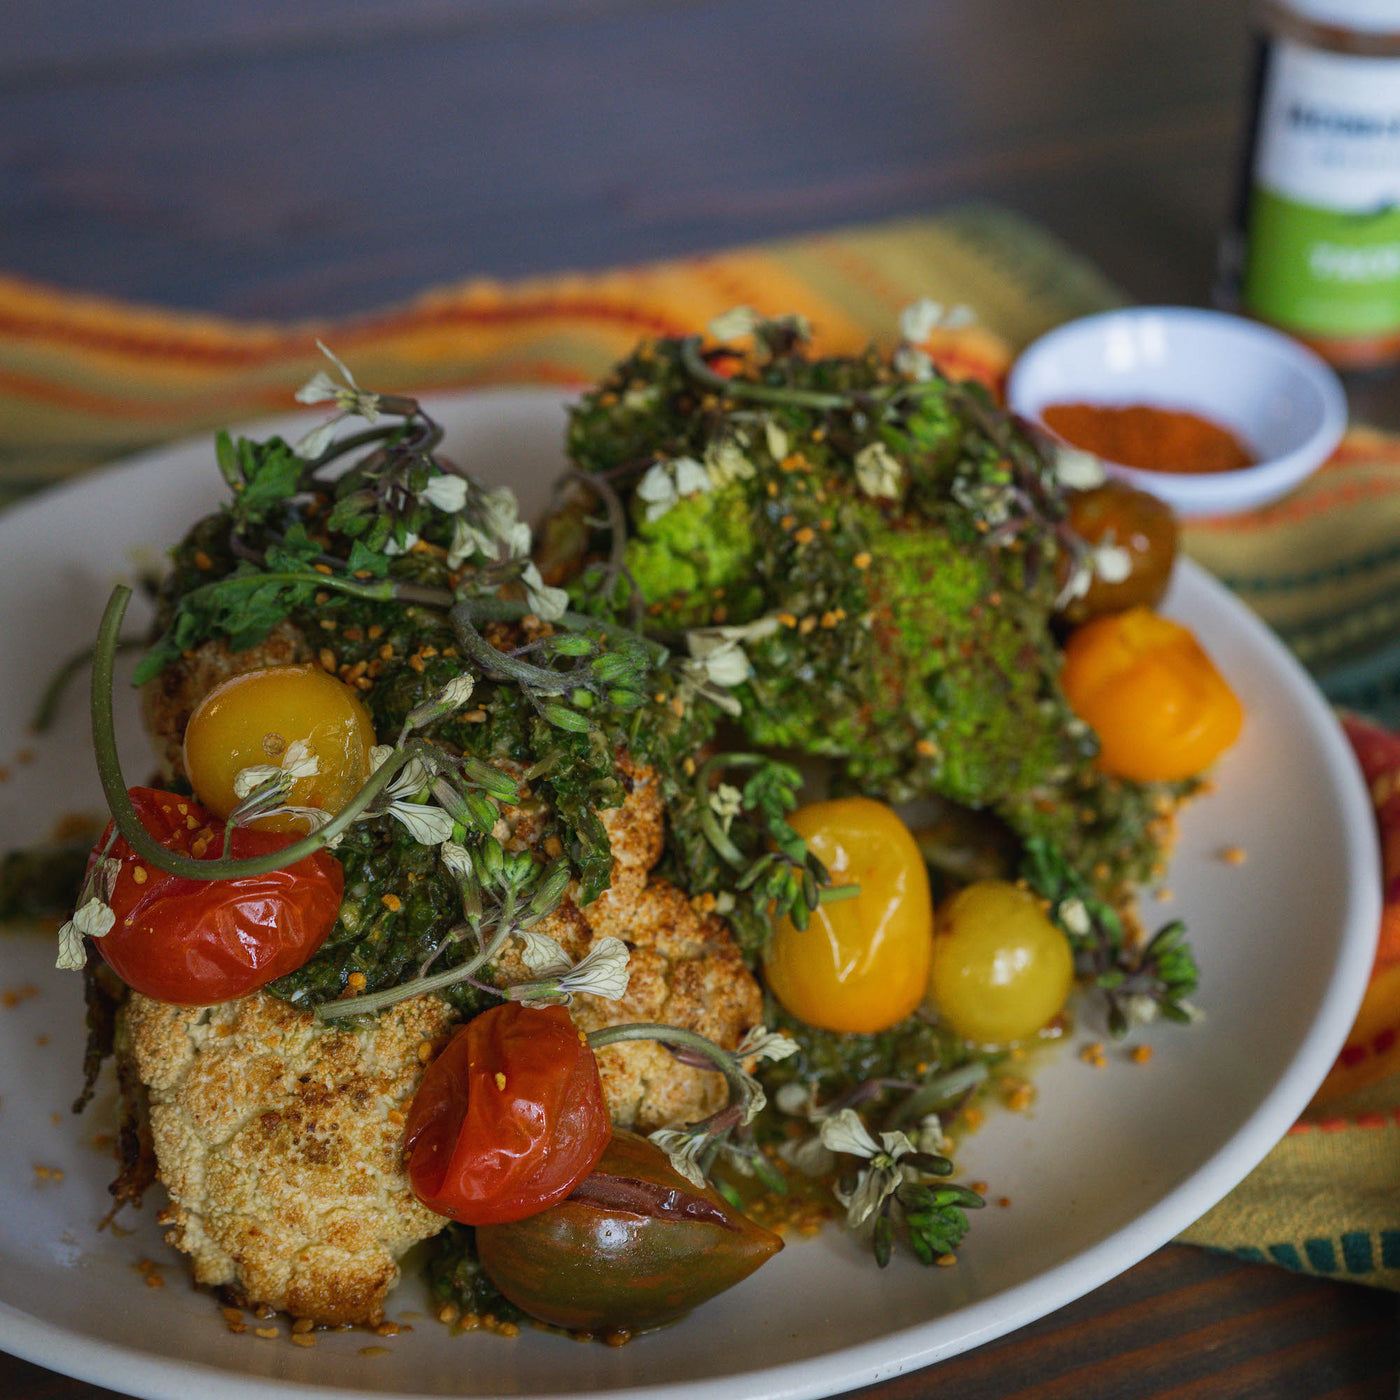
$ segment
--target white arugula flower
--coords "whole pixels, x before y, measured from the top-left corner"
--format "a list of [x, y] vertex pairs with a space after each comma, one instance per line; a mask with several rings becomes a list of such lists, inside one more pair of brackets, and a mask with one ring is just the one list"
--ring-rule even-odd
[[788, 434], [782, 426], [770, 418], [764, 421], [764, 429], [766, 446], [771, 456], [775, 461], [780, 463], [788, 457], [790, 448]]
[[966, 304], [958, 303], [947, 309], [942, 303], [924, 296], [905, 307], [899, 318], [899, 333], [904, 342], [919, 344], [927, 340], [938, 330], [962, 328], [977, 321], [976, 315]]
[[917, 344], [927, 340], [941, 324], [944, 310], [941, 303], [927, 297], [922, 297], [905, 307], [899, 316], [899, 334], [903, 341]]
[[752, 335], [765, 318], [749, 306], [741, 305], [732, 308], [711, 319], [706, 328], [709, 337], [718, 341], [727, 341], [744, 338]]
[[[617, 1002], [625, 996], [630, 978], [630, 954], [626, 944], [615, 936], [605, 936], [597, 941], [584, 958], [571, 967], [558, 944], [553, 945], [563, 960], [562, 969], [540, 972], [532, 980], [516, 984], [506, 990], [507, 998], [532, 1005], [556, 1002], [569, 1005], [575, 995], [585, 994]], [[542, 939], [534, 947], [534, 956], [549, 957], [549, 950], [541, 945], [554, 942], [549, 939]]]
[[528, 605], [539, 618], [548, 622], [557, 621], [567, 610], [569, 599], [566, 590], [545, 584], [535, 563], [529, 562], [523, 569], [521, 577], [526, 589]]
[[1080, 938], [1086, 938], [1092, 933], [1092, 923], [1087, 906], [1082, 898], [1075, 896], [1060, 902], [1057, 912], [1059, 920], [1067, 933]]
[[692, 457], [684, 456], [679, 458], [654, 462], [638, 483], [635, 494], [646, 503], [645, 518], [649, 522], [659, 519], [682, 499], [713, 489], [714, 483], [704, 465]]
[[1074, 560], [1056, 599], [1055, 609], [1061, 611], [1072, 601], [1087, 594], [1096, 577], [1110, 584], [1122, 583], [1132, 573], [1133, 559], [1130, 550], [1113, 542], [1111, 535]]
[[232, 786], [237, 803], [227, 818], [229, 826], [246, 825], [269, 815], [293, 815], [305, 821], [310, 832], [330, 822], [332, 814], [321, 809], [288, 804], [286, 800], [298, 780], [315, 776], [319, 771], [319, 758], [306, 741], [297, 740], [288, 745], [278, 765], [260, 764], [246, 766], [235, 774]]
[[674, 478], [666, 462], [658, 461], [652, 464], [640, 479], [636, 488], [636, 496], [646, 504], [646, 518], [648, 522], [658, 519], [673, 507], [679, 499]]
[[570, 972], [563, 974], [560, 980], [561, 989], [568, 993], [585, 993], [609, 1000], [621, 1000], [626, 994], [630, 978], [630, 952], [622, 940], [610, 935], [597, 941], [589, 952]]
[[475, 877], [475, 869], [471, 855], [464, 846], [457, 842], [449, 840], [439, 844], [439, 857], [448, 873], [454, 879], [459, 881]]
[[532, 930], [516, 929], [515, 934], [522, 944], [521, 958], [526, 967], [538, 978], [557, 975], [569, 970], [572, 966], [561, 945], [554, 939]]
[[736, 714], [740, 711], [739, 701], [724, 692], [747, 681], [751, 671], [751, 665], [741, 642], [764, 639], [778, 630], [780, 623], [776, 617], [768, 616], [743, 625], [719, 626], [693, 629], [687, 632], [686, 641], [690, 656], [682, 665], [682, 684], [684, 697], [702, 694], [729, 713]]
[[952, 1146], [951, 1141], [944, 1130], [942, 1120], [937, 1113], [931, 1113], [920, 1119], [914, 1131], [912, 1139], [913, 1145], [917, 1152], [933, 1156], [946, 1154]]
[[650, 1141], [666, 1153], [670, 1164], [675, 1171], [697, 1188], [704, 1189], [707, 1184], [705, 1175], [698, 1163], [698, 1156], [710, 1140], [708, 1134], [685, 1129], [661, 1128], [655, 1130], [648, 1135]]
[[306, 741], [297, 739], [287, 747], [278, 765], [251, 765], [238, 771], [233, 780], [234, 795], [241, 800], [268, 783], [274, 785], [285, 795], [298, 779], [315, 776], [319, 771], [319, 758]]
[[1100, 459], [1092, 453], [1065, 445], [1057, 445], [1054, 454], [1054, 470], [1057, 481], [1067, 489], [1090, 489], [1102, 484], [1106, 479], [1106, 472]]
[[418, 495], [419, 500], [432, 505], [445, 514], [455, 514], [465, 508], [469, 487], [465, 479], [454, 474], [445, 473], [431, 479]]
[[917, 346], [901, 345], [896, 350], [892, 358], [893, 367], [908, 378], [917, 381], [926, 381], [934, 378], [935, 366], [932, 357], [925, 351]]
[[854, 1186], [847, 1190], [837, 1186], [835, 1194], [847, 1211], [847, 1225], [854, 1230], [860, 1230], [877, 1215], [884, 1204], [917, 1171], [901, 1165], [901, 1159], [918, 1151], [903, 1132], [884, 1132], [876, 1142], [854, 1109], [845, 1108], [825, 1119], [821, 1124], [820, 1137], [822, 1144], [831, 1151], [866, 1158], [868, 1164], [859, 1171]]
[[887, 446], [881, 442], [874, 442], [867, 445], [856, 454], [854, 461], [858, 485], [865, 494], [873, 498], [897, 499], [903, 490], [904, 468]]
[[86, 962], [85, 937], [99, 939], [106, 935], [115, 923], [115, 911], [99, 897], [93, 896], [80, 906], [69, 920], [62, 925], [58, 933], [59, 947], [55, 966], [62, 970], [81, 970]]
[[[387, 812], [402, 824], [416, 842], [422, 845], [440, 845], [451, 840], [455, 829], [455, 819], [443, 808], [417, 800], [431, 782], [431, 775], [425, 763], [416, 756], [409, 760], [384, 789], [383, 797], [388, 799]], [[378, 745], [371, 750], [371, 771], [377, 771], [396, 751], [392, 746]]]
[[693, 657], [709, 682], [728, 688], [741, 684], [748, 678], [751, 668], [746, 654], [736, 639], [722, 639], [712, 643], [693, 631], [688, 637]]
[[471, 674], [463, 672], [451, 680], [441, 689], [428, 699], [411, 710], [405, 720], [404, 734], [463, 708], [471, 698], [475, 687], [475, 679]]
[[704, 458], [704, 466], [710, 487], [719, 489], [736, 481], [752, 478], [757, 470], [746, 453], [744, 445], [733, 434], [707, 445]]
[[734, 818], [742, 811], [742, 795], [739, 789], [731, 784], [720, 783], [708, 797], [709, 806], [719, 820], [722, 829], [727, 836]]
[[478, 491], [473, 502], [473, 510], [459, 516], [454, 523], [454, 533], [445, 562], [453, 570], [477, 553], [488, 561], [496, 562], [522, 558], [529, 554], [533, 542], [529, 524], [518, 519], [518, 500], [509, 488], [499, 488], [493, 491]]
[[454, 832], [455, 824], [453, 817], [443, 809], [430, 804], [400, 801], [395, 801], [390, 805], [389, 813], [400, 822], [419, 845], [438, 845], [450, 839]]
[[336, 404], [337, 412], [323, 424], [305, 435], [296, 443], [293, 450], [297, 456], [308, 459], [318, 458], [331, 443], [338, 424], [346, 418], [358, 415], [371, 424], [378, 420], [380, 398], [377, 394], [361, 391], [349, 370], [329, 348], [318, 340], [318, 347], [340, 375], [340, 384], [324, 370], [316, 372], [295, 394], [296, 401], [309, 405], [328, 402]]
[[769, 1030], [761, 1023], [748, 1030], [733, 1054], [740, 1060], [768, 1060], [777, 1062], [798, 1052], [799, 1046], [796, 1040], [783, 1033]]
[[496, 553], [496, 542], [483, 531], [460, 516], [454, 522], [452, 539], [447, 552], [445, 563], [449, 569], [455, 570], [468, 560], [479, 555], [490, 560]]
[[482, 493], [480, 501], [485, 527], [494, 538], [503, 542], [507, 547], [509, 557], [519, 557], [529, 552], [531, 540], [530, 526], [518, 518], [519, 505], [515, 494], [508, 488], [503, 487]]

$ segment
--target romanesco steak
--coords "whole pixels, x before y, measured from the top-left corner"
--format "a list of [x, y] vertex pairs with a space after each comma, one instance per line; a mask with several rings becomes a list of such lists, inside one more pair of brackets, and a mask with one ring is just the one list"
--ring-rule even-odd
[[873, 351], [859, 357], [809, 358], [790, 323], [761, 323], [751, 353], [705, 348], [697, 337], [645, 344], [581, 401], [571, 416], [568, 454], [627, 523], [624, 541], [610, 539], [586, 503], [551, 523], [549, 562], [582, 595], [603, 589], [619, 607], [635, 584], [654, 633], [716, 626], [741, 645], [751, 665], [739, 719], [749, 744], [834, 759], [837, 782], [896, 801], [932, 796], [997, 815], [1019, 836], [1049, 839], [1111, 889], [1146, 877], [1157, 857], [1163, 793], [1105, 777], [1093, 768], [1094, 737], [1069, 709], [1060, 690], [1055, 604], [1063, 581], [1065, 505], [1054, 462], [977, 385], [910, 376]]

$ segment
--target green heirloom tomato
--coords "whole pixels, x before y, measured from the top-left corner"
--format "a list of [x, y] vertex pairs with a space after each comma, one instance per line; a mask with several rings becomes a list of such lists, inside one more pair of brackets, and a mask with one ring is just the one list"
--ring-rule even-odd
[[592, 1172], [566, 1200], [517, 1222], [477, 1228], [476, 1245], [482, 1267], [506, 1298], [538, 1321], [579, 1332], [637, 1331], [671, 1321], [747, 1277], [782, 1247], [781, 1238], [737, 1213], [712, 1187], [696, 1188], [672, 1169], [665, 1154], [643, 1137], [619, 1130]]

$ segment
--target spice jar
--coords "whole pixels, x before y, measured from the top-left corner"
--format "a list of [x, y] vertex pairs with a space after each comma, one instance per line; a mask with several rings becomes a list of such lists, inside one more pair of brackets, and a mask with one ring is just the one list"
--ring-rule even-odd
[[1400, 0], [1264, 0], [1255, 9], [1257, 48], [1246, 148], [1233, 229], [1225, 244], [1223, 272], [1227, 296], [1244, 312], [1294, 334], [1340, 368], [1376, 367], [1400, 360]]

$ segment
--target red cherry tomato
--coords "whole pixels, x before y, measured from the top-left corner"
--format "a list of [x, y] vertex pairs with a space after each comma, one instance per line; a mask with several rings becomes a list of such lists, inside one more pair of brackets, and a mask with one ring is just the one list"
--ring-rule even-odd
[[[211, 1005], [244, 995], [302, 966], [320, 946], [335, 922], [344, 888], [341, 864], [325, 850], [266, 874], [208, 881], [172, 875], [151, 865], [118, 836], [108, 855], [120, 864], [109, 902], [116, 916], [112, 929], [96, 943], [103, 957], [128, 987], [158, 1000], [185, 1006]], [[194, 800], [154, 789], [134, 788], [129, 794], [143, 827], [168, 850], [201, 859], [216, 859], [223, 855], [224, 826]], [[234, 828], [231, 855], [242, 858], [264, 855], [291, 844], [293, 835]]]
[[612, 1129], [593, 1052], [562, 1006], [531, 1008], [510, 1001], [487, 1010], [462, 1027], [428, 1067], [411, 1106], [406, 1129], [407, 1171], [414, 1194], [430, 1209], [469, 1225], [503, 1224], [528, 1217], [564, 1199], [593, 1168], [611, 1141]]

